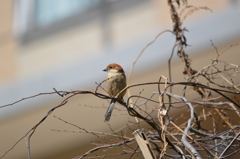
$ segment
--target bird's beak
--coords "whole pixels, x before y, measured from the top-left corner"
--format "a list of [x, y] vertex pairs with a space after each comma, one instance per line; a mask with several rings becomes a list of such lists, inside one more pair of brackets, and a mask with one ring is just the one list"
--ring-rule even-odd
[[109, 70], [107, 69], [102, 70], [107, 72]]

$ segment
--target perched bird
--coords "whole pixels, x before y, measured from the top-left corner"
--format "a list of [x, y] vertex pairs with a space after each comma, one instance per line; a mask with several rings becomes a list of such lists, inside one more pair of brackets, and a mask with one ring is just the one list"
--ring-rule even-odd
[[[114, 63], [110, 64], [102, 71], [104, 71], [108, 72], [108, 73], [106, 81], [106, 89], [109, 94], [110, 95], [115, 97], [122, 89], [126, 87], [126, 78], [125, 73], [123, 69], [120, 65]], [[116, 100], [112, 99], [110, 103], [109, 107], [105, 115], [105, 121], [109, 121], [115, 104]], [[125, 90], [118, 95], [118, 99], [122, 99], [126, 92], [126, 90]]]

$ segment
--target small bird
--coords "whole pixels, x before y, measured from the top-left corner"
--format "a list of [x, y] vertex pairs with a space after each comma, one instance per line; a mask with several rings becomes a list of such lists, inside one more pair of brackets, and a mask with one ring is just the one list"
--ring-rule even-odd
[[[126, 83], [126, 78], [125, 73], [123, 69], [120, 65], [114, 63], [110, 64], [102, 71], [104, 71], [108, 72], [108, 73], [106, 81], [106, 89], [109, 94], [110, 95], [115, 97], [121, 90], [125, 88], [127, 84]], [[109, 121], [115, 104], [116, 100], [112, 99], [110, 103], [109, 107], [105, 115], [105, 121]], [[118, 99], [124, 100], [123, 99], [124, 94], [125, 96], [126, 91], [125, 89], [123, 92], [122, 92], [118, 95]]]

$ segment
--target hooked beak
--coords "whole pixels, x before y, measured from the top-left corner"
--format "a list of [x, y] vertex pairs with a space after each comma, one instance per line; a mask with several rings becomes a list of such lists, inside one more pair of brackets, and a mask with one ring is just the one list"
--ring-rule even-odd
[[109, 70], [107, 69], [102, 70], [106, 72]]

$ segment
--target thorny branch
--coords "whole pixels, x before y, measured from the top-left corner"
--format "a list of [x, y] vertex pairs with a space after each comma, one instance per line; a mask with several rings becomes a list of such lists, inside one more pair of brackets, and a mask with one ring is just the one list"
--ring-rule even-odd
[[[104, 99], [108, 99], [113, 98], [96, 92], [86, 91], [78, 91], [74, 91], [67, 92], [65, 91], [54, 92], [60, 94], [60, 92], [65, 94], [64, 98], [65, 98], [60, 104], [48, 111], [48, 113], [32, 128], [19, 140], [7, 151], [0, 157], [4, 157], [10, 150], [12, 150], [17, 143], [24, 138], [28, 136], [28, 146], [29, 158], [31, 158], [30, 155], [30, 144], [31, 138], [34, 133], [39, 125], [46, 120], [49, 115], [56, 109], [66, 104], [67, 104], [68, 99], [69, 101], [73, 96], [81, 94], [91, 94]], [[139, 97], [142, 98], [139, 96], [132, 96], [128, 98], [127, 103], [122, 102], [124, 101], [119, 100], [118, 102], [127, 108], [128, 111], [130, 116], [136, 117], [141, 120], [146, 122], [153, 129], [151, 130], [155, 130], [159, 137], [162, 136], [162, 129], [157, 122], [154, 121], [153, 115], [147, 116], [147, 117], [142, 115], [140, 113], [145, 111], [138, 106], [134, 108], [130, 107], [129, 108], [128, 102], [131, 98], [135, 97]], [[234, 92], [226, 90], [223, 90], [212, 88], [208, 86], [196, 83], [184, 82], [175, 83], [157, 82], [150, 82], [148, 83], [142, 83], [129, 86], [125, 88], [128, 89], [134, 87], [145, 85], [150, 85], [154, 84], [157, 85], [161, 84], [166, 86], [165, 87], [164, 91], [166, 91], [168, 87], [171, 87], [176, 85], [180, 85], [191, 86], [196, 87], [196, 86], [213, 91], [218, 92], [222, 92], [234, 94], [239, 94], [238, 92]], [[167, 142], [169, 146], [177, 152], [180, 156], [185, 156], [178, 149], [170, 139], [166, 136], [165, 137]], [[95, 135], [97, 137], [102, 138], [96, 133], [91, 132], [84, 129], [83, 130], [82, 128], [83, 132]], [[202, 103], [194, 101], [193, 103], [196, 103], [204, 105], [214, 105], [215, 103], [208, 102], [206, 103]], [[146, 102], [158, 102], [148, 98], [143, 97], [146, 99]], [[229, 97], [226, 96], [229, 100], [233, 102], [236, 106], [240, 107], [240, 106]], [[222, 105], [226, 104], [231, 106], [233, 108], [232, 104], [228, 102], [229, 103], [223, 103]], [[101, 133], [101, 135], [111, 135], [109, 134]], [[139, 107], [140, 112], [135, 109]], [[129, 137], [128, 138], [124, 137], [127, 142]], [[21, 100], [30, 99], [28, 98], [24, 98]], [[162, 140], [160, 137], [159, 139], [160, 143]], [[100, 146], [100, 148], [106, 147], [104, 146]], [[212, 138], [212, 135], [207, 136]], [[53, 92], [48, 93], [52, 95]], [[184, 101], [188, 103], [190, 103], [185, 100]], [[233, 110], [236, 110], [235, 106]], [[190, 129], [191, 131], [195, 129]], [[149, 120], [148, 116], [149, 117], [151, 117]], [[202, 133], [198, 133], [198, 135], [200, 134]], [[111, 147], [111, 145], [108, 146]], [[172, 96], [175, 97], [177, 96]]]

